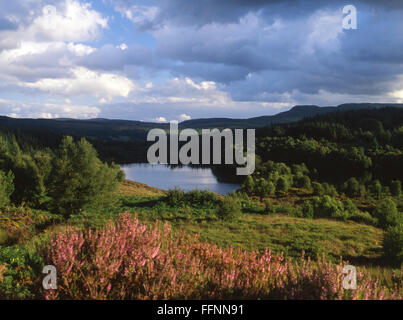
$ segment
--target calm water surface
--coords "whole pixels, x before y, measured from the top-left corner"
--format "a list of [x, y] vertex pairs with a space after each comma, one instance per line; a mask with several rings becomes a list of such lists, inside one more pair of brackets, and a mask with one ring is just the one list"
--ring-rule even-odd
[[155, 187], [166, 190], [178, 187], [186, 191], [197, 189], [202, 190], [209, 190], [223, 195], [229, 192], [237, 190], [240, 186], [236, 184], [219, 182], [210, 168], [194, 168], [186, 166], [178, 167], [171, 167], [159, 164], [155, 164], [133, 163], [135, 164], [121, 165], [126, 174], [126, 178], [132, 180], [140, 182]]

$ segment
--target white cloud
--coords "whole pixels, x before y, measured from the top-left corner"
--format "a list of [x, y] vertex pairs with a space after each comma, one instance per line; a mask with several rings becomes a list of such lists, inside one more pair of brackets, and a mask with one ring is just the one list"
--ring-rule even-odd
[[130, 20], [135, 24], [140, 24], [150, 23], [155, 19], [159, 12], [159, 8], [154, 6], [149, 6], [133, 5], [132, 7], [126, 8], [117, 7], [116, 10], [118, 11], [124, 16]]
[[190, 120], [191, 118], [191, 116], [186, 114], [181, 114], [180, 116], [179, 114], [179, 118], [181, 121]]
[[79, 58], [91, 54], [96, 49], [82, 42], [94, 39], [100, 35], [101, 30], [108, 27], [106, 18], [96, 11], [92, 9], [90, 4], [72, 0], [54, 1], [55, 6], [40, 7], [37, 3], [35, 8], [16, 18], [19, 26], [13, 30], [0, 31], [0, 68], [1, 72], [0, 78], [15, 82], [19, 81], [28, 82], [43, 78], [59, 78], [66, 75], [75, 64]]
[[305, 43], [303, 47], [305, 52], [309, 54], [314, 54], [316, 49], [320, 49], [329, 51], [338, 49], [340, 45], [339, 37], [343, 32], [342, 24], [343, 16], [341, 10], [328, 12], [320, 10], [320, 11], [314, 13], [308, 20], [308, 34]]
[[84, 119], [97, 117], [100, 112], [100, 109], [94, 106], [90, 106], [71, 104], [40, 103], [30, 103], [6, 100], [0, 99], [0, 114], [16, 118], [80, 118]]
[[[208, 108], [235, 108], [244, 107], [252, 104], [261, 106], [263, 108], [277, 107], [278, 108], [289, 106], [288, 102], [279, 103], [275, 101], [270, 102], [269, 97], [263, 102], [237, 102], [232, 99], [229, 93], [217, 87], [216, 83], [212, 81], [195, 81], [187, 77], [183, 78], [177, 78], [171, 79], [157, 86], [147, 87], [142, 89], [131, 102], [137, 104], [141, 104], [145, 103], [152, 104], [183, 106], [189, 109]], [[184, 113], [180, 115], [185, 118], [189, 115]]]
[[123, 43], [118, 46], [116, 47], [122, 50], [123, 51], [128, 49], [128, 46], [124, 43]]
[[163, 123], [167, 122], [166, 118], [164, 117], [158, 117], [154, 119], [153, 120], [157, 122]]
[[24, 82], [19, 84], [22, 86], [36, 89], [53, 94], [64, 96], [90, 95], [101, 99], [102, 102], [108, 102], [115, 97], [128, 97], [131, 91], [136, 89], [136, 85], [129, 79], [123, 76], [110, 73], [103, 73], [90, 70], [83, 67], [76, 67], [71, 70], [71, 76], [67, 78], [47, 78], [39, 80], [35, 82]]
[[70, 43], [67, 46], [68, 50], [74, 54], [75, 55], [80, 57], [88, 55], [95, 51], [96, 51], [96, 49], [91, 47], [90, 46], [79, 43], [78, 44]]
[[108, 23], [107, 19], [102, 17], [100, 13], [91, 9], [91, 5], [88, 3], [82, 3], [72, 0], [65, 0], [60, 7], [50, 6], [45, 6], [42, 11], [42, 14], [36, 18], [30, 26], [25, 31], [28, 37], [47, 41], [51, 40], [56, 41], [84, 41], [91, 40], [99, 36], [100, 30], [104, 29], [108, 27]]

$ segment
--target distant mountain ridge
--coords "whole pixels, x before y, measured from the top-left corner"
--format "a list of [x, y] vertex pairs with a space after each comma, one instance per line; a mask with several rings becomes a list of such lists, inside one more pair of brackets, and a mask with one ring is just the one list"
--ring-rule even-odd
[[[128, 120], [113, 120], [100, 118], [83, 120], [62, 118], [56, 119], [19, 119], [0, 116], [0, 126], [22, 130], [55, 132], [53, 133], [88, 137], [88, 138], [100, 140], [114, 140], [119, 141], [140, 140], [144, 141], [148, 131], [153, 128], [169, 129], [169, 123], [158, 123]], [[315, 105], [299, 105], [295, 106], [289, 110], [270, 116], [262, 116], [245, 119], [221, 118], [211, 118], [187, 120], [179, 123], [179, 129], [188, 128], [198, 129], [207, 128], [217, 128], [221, 129], [226, 128], [258, 128], [274, 124], [278, 124], [294, 122], [307, 118], [312, 117], [330, 112], [391, 107], [403, 108], [403, 104], [394, 104], [384, 103], [380, 104], [368, 103], [362, 103], [358, 104], [344, 104], [337, 106], [320, 107]]]
[[195, 128], [206, 128], [213, 127], [222, 128], [226, 127], [231, 128], [257, 128], [273, 124], [277, 124], [295, 122], [307, 118], [312, 117], [330, 112], [354, 110], [367, 109], [375, 109], [387, 107], [403, 108], [403, 104], [398, 104], [360, 103], [358, 104], [342, 104], [338, 106], [333, 106], [321, 107], [314, 105], [299, 105], [295, 106], [289, 110], [270, 116], [262, 116], [245, 119], [221, 118], [212, 118], [187, 120], [180, 123], [180, 127]]

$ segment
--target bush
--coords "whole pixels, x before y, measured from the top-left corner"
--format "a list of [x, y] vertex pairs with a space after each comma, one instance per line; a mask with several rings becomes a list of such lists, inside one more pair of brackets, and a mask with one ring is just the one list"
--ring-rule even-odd
[[386, 199], [385, 199], [379, 203], [376, 209], [376, 217], [379, 221], [379, 223], [380, 227], [385, 228], [389, 226], [396, 226], [402, 218], [401, 218], [395, 203], [392, 199], [388, 198]]
[[222, 219], [226, 220], [230, 220], [235, 219], [241, 215], [241, 203], [237, 197], [230, 195], [226, 195], [222, 200], [219, 208], [217, 212], [217, 215]]
[[348, 196], [353, 197], [359, 196], [360, 192], [360, 185], [356, 178], [352, 177], [346, 183], [345, 189]]
[[349, 216], [347, 212], [345, 212], [344, 208], [343, 203], [336, 199], [327, 195], [322, 196], [322, 197], [314, 199], [312, 204], [314, 209], [314, 218], [331, 218], [341, 220], [346, 220]]
[[362, 223], [375, 226], [378, 224], [378, 220], [370, 215], [368, 212], [356, 211], [356, 212], [352, 214], [349, 218], [349, 220], [354, 221], [358, 223]]
[[193, 190], [184, 194], [184, 199], [189, 205], [194, 206], [208, 206], [212, 207], [217, 205], [218, 199], [217, 195], [215, 193], [205, 190]]
[[183, 204], [184, 200], [184, 194], [185, 194], [183, 190], [179, 188], [176, 188], [168, 190], [166, 197], [166, 200], [169, 205], [173, 207], [177, 207]]
[[382, 194], [382, 189], [383, 189], [381, 184], [379, 180], [375, 180], [370, 187], [370, 190], [373, 195], [379, 198]]
[[357, 207], [352, 200], [348, 199], [343, 202], [344, 210], [348, 215], [349, 216], [353, 215], [359, 211]]
[[242, 188], [246, 193], [251, 194], [254, 192], [255, 187], [255, 183], [252, 177], [253, 176], [248, 175], [245, 180], [243, 184]]
[[303, 175], [296, 178], [295, 183], [296, 187], [301, 188], [310, 189], [311, 187], [311, 181], [309, 177], [305, 175]]
[[392, 195], [396, 197], [400, 197], [402, 193], [402, 189], [401, 182], [400, 180], [395, 180], [397, 181], [392, 181], [391, 184], [390, 190]]
[[270, 194], [273, 194], [275, 190], [275, 186], [274, 185], [271, 181], [267, 181], [267, 180], [263, 178], [258, 178], [255, 185], [255, 192], [260, 198], [261, 199], [265, 197]]
[[388, 227], [384, 235], [383, 244], [384, 256], [390, 261], [399, 265], [403, 262], [403, 224], [397, 224], [399, 225]]
[[2, 171], [0, 171], [0, 208], [2, 208], [10, 203], [10, 197], [14, 190], [14, 183], [13, 185], [14, 176], [12, 172], [10, 170], [7, 175]]
[[322, 188], [323, 186], [323, 193], [324, 195], [328, 195], [332, 197], [336, 197], [338, 194], [337, 190], [336, 190], [335, 186], [327, 183], [323, 183]]
[[303, 217], [310, 219], [314, 218], [314, 208], [311, 202], [309, 201], [305, 201], [302, 207], [302, 213]]
[[33, 254], [19, 246], [13, 246], [0, 248], [0, 265], [5, 265], [6, 269], [3, 274], [3, 281], [0, 282], [0, 299], [28, 299], [39, 298], [39, 288], [41, 288], [41, 280], [43, 263], [41, 259], [37, 254]]
[[276, 209], [274, 205], [273, 205], [271, 201], [267, 200], [265, 200], [264, 203], [264, 214], [268, 214], [267, 215], [275, 213]]
[[313, 182], [312, 184], [313, 194], [318, 196], [322, 196], [324, 194], [324, 190], [322, 184], [321, 184], [317, 182]]
[[281, 177], [277, 180], [276, 189], [279, 192], [287, 192], [290, 186], [288, 181], [285, 177]]

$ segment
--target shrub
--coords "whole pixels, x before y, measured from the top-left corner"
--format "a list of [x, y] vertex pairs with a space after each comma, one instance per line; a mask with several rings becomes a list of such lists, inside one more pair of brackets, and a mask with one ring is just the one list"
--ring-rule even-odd
[[243, 184], [242, 188], [246, 193], [251, 194], [254, 192], [255, 184], [254, 180], [253, 180], [252, 176], [248, 175], [245, 180]]
[[388, 198], [385, 199], [379, 203], [376, 209], [376, 218], [378, 218], [380, 227], [385, 228], [389, 226], [396, 226], [402, 218], [401, 218], [395, 203], [392, 199]]
[[264, 214], [268, 214], [267, 215], [275, 213], [276, 209], [274, 205], [273, 205], [271, 201], [267, 200], [265, 200], [264, 203]]
[[171, 189], [167, 192], [166, 199], [166, 200], [170, 206], [175, 207], [179, 206], [183, 203], [184, 199], [184, 192], [182, 189], [178, 188], [173, 188], [175, 189]]
[[[200, 242], [197, 235], [191, 236], [183, 233], [173, 234], [167, 224], [162, 228], [157, 224], [148, 227], [127, 214], [120, 216], [116, 223], [111, 223], [101, 230], [69, 230], [65, 233], [56, 234], [49, 243], [38, 249], [46, 264], [54, 264], [58, 272], [60, 286], [56, 290], [42, 291], [43, 296], [48, 299], [215, 299], [385, 299], [402, 299], [402, 284], [388, 290], [364, 270], [357, 268], [357, 290], [343, 290], [343, 261], [336, 265], [321, 258], [315, 262], [305, 259], [304, 254], [299, 262], [293, 262], [282, 254], [274, 255], [268, 249], [261, 253], [230, 248], [222, 249], [213, 244]], [[315, 253], [318, 249], [313, 243], [312, 249]]]
[[327, 195], [322, 196], [322, 197], [314, 199], [312, 204], [314, 209], [314, 218], [331, 218], [341, 220], [346, 220], [348, 217], [348, 213], [344, 211], [344, 206], [339, 200]]
[[14, 183], [13, 185], [14, 176], [12, 172], [10, 170], [7, 175], [2, 171], [0, 171], [0, 208], [2, 208], [10, 203], [10, 197], [14, 190]]
[[343, 202], [344, 211], [349, 215], [347, 216], [349, 216], [353, 215], [359, 211], [357, 207], [353, 201], [349, 199], [348, 199]]
[[288, 181], [285, 177], [281, 177], [277, 180], [276, 189], [279, 192], [287, 192], [290, 186]]
[[401, 182], [400, 180], [394, 180], [396, 181], [392, 181], [391, 184], [390, 190], [392, 195], [396, 197], [400, 197], [402, 193], [402, 189]]
[[311, 202], [309, 201], [305, 201], [302, 207], [302, 213], [303, 217], [311, 219], [314, 218], [314, 208]]
[[357, 211], [351, 215], [348, 219], [352, 221], [354, 221], [358, 223], [362, 223], [375, 226], [378, 224], [378, 220], [370, 215], [371, 214], [367, 212]]
[[386, 231], [384, 236], [383, 243], [384, 256], [391, 261], [399, 265], [403, 262], [403, 224], [399, 223], [398, 225], [388, 227]]
[[230, 220], [235, 219], [241, 215], [241, 203], [237, 197], [230, 195], [226, 195], [222, 200], [218, 210], [217, 215], [222, 219], [226, 220]]
[[312, 184], [313, 192], [314, 195], [321, 196], [324, 194], [324, 190], [322, 184], [321, 184], [317, 182], [313, 182]]
[[296, 179], [296, 185], [298, 188], [302, 188], [309, 189], [311, 188], [311, 181], [309, 177], [305, 175], [301, 176]]
[[375, 180], [370, 187], [370, 190], [373, 195], [379, 198], [382, 194], [382, 186], [379, 180]]
[[189, 205], [194, 206], [205, 206], [209, 205], [210, 207], [212, 206], [216, 206], [218, 201], [218, 198], [216, 194], [212, 192], [205, 190], [193, 190], [184, 194], [184, 199]]
[[273, 194], [275, 190], [274, 184], [270, 181], [267, 181], [267, 180], [263, 178], [258, 178], [260, 179], [257, 179], [255, 187], [255, 192], [260, 198], [261, 199], [270, 194]]
[[43, 263], [41, 259], [37, 254], [33, 254], [18, 245], [14, 246], [0, 248], [0, 265], [5, 265], [6, 269], [3, 273], [3, 281], [0, 282], [0, 299], [28, 299], [39, 298], [38, 294], [39, 294], [38, 290], [41, 286], [40, 282]]
[[348, 196], [353, 197], [359, 196], [360, 190], [360, 185], [356, 178], [352, 177], [346, 183], [345, 189]]
[[0, 220], [1, 224], [0, 231], [0, 243], [9, 245], [21, 242], [25, 239], [30, 238], [34, 234], [36, 225], [44, 223], [47, 218], [40, 212], [33, 213], [30, 208], [20, 207], [15, 207], [7, 206], [0, 211]]
[[338, 194], [337, 190], [336, 190], [335, 186], [327, 183], [323, 183], [322, 185], [323, 189], [323, 193], [324, 195], [328, 195], [332, 197], [336, 197]]

